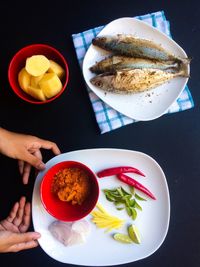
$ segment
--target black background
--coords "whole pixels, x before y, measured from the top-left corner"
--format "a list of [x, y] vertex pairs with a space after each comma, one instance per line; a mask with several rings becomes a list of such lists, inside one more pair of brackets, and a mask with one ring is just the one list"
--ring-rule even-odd
[[[171, 215], [169, 231], [164, 243], [157, 252], [145, 259], [127, 265], [141, 266], [184, 267], [200, 267], [200, 203], [199, 199], [200, 185], [199, 173], [200, 145], [200, 122], [199, 99], [200, 95], [199, 68], [200, 25], [199, 21], [200, 5], [197, 1], [158, 1], [134, 1], [126, 0], [104, 1], [44, 1], [1, 1], [0, 6], [0, 95], [0, 122], [2, 126], [13, 131], [35, 135], [56, 142], [63, 152], [87, 148], [121, 148], [140, 151], [148, 154], [158, 161], [166, 174], [171, 198]], [[103, 25], [117, 18], [141, 15], [164, 9], [165, 14], [171, 25], [171, 32], [174, 39], [187, 53], [192, 58], [191, 67], [191, 77], [188, 84], [195, 102], [195, 108], [182, 112], [163, 116], [153, 121], [132, 124], [102, 135], [99, 132], [76, 57], [72, 41], [71, 34], [83, 31], [99, 25]], [[8, 64], [15, 53], [23, 47], [34, 43], [45, 43], [53, 46], [61, 52], [68, 62], [70, 74], [67, 89], [60, 98], [46, 105], [31, 105], [18, 98], [10, 88], [7, 77]], [[34, 182], [33, 176], [28, 186], [23, 186], [17, 168], [17, 162], [0, 155], [1, 178], [0, 189], [0, 219], [6, 217], [13, 203], [24, 193], [30, 201]], [[0, 254], [0, 266], [4, 267], [19, 266], [45, 266], [52, 267], [64, 265], [49, 257], [39, 246], [38, 248], [13, 254]], [[44, 161], [49, 160], [53, 155], [48, 152], [44, 152]], [[88, 250], [88, 256], [92, 253]]]

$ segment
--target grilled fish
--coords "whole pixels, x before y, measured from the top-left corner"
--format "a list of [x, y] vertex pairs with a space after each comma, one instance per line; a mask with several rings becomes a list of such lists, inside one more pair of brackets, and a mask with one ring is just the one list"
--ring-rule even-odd
[[131, 35], [127, 35], [117, 34], [119, 35], [111, 36], [105, 36], [97, 37], [92, 40], [93, 45], [97, 46], [104, 49], [112, 52], [118, 55], [122, 55], [132, 57], [137, 57], [153, 59], [160, 60], [168, 61], [171, 60], [186, 61], [185, 64], [188, 59], [181, 59], [177, 57], [176, 57], [167, 51], [159, 45], [149, 40], [137, 38]]
[[121, 56], [111, 56], [98, 62], [90, 68], [91, 72], [98, 74], [106, 72], [112, 72], [117, 70], [126, 69], [136, 69], [151, 68], [165, 70], [169, 70], [174, 71], [172, 70], [178, 69], [180, 64], [176, 61], [161, 61], [150, 59], [137, 58]]
[[108, 73], [100, 74], [94, 77], [90, 80], [92, 84], [103, 90], [118, 93], [133, 93], [142, 92], [156, 87], [176, 77], [181, 76], [187, 77], [185, 70], [180, 70], [179, 72], [173, 73], [167, 72], [162, 70], [152, 69], [135, 69], [131, 70], [125, 70], [117, 71], [113, 73]]

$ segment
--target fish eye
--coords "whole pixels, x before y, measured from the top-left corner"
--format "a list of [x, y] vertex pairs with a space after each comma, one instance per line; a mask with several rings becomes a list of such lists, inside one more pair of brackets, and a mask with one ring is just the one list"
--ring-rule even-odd
[[96, 84], [98, 87], [102, 87], [102, 82], [101, 81], [97, 81]]

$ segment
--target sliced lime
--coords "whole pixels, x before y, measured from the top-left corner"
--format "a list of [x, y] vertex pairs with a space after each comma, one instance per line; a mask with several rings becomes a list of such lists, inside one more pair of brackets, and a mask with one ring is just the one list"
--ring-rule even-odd
[[118, 241], [124, 243], [132, 243], [132, 242], [131, 238], [127, 235], [119, 233], [115, 233], [117, 234], [114, 234], [113, 238]]
[[140, 234], [136, 226], [134, 225], [130, 225], [128, 228], [128, 232], [129, 236], [134, 243], [140, 244], [141, 242]]

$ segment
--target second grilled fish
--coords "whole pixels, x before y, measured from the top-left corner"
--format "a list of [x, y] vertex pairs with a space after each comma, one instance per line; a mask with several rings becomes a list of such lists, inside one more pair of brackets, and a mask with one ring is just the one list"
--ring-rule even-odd
[[159, 61], [151, 59], [135, 58], [131, 57], [119, 56], [111, 56], [107, 58], [99, 62], [98, 62], [90, 68], [91, 71], [98, 74], [106, 72], [112, 72], [117, 70], [126, 69], [136, 69], [151, 68], [164, 70], [171, 69], [178, 69], [180, 64], [178, 62], [174, 61]]
[[114, 73], [107, 73], [101, 74], [96, 76], [90, 80], [92, 84], [105, 91], [120, 93], [133, 93], [142, 92], [156, 87], [176, 77], [181, 76], [187, 77], [187, 73], [183, 69], [176, 73], [170, 73], [162, 70], [152, 69], [134, 69], [132, 70], [125, 70], [117, 71]]

